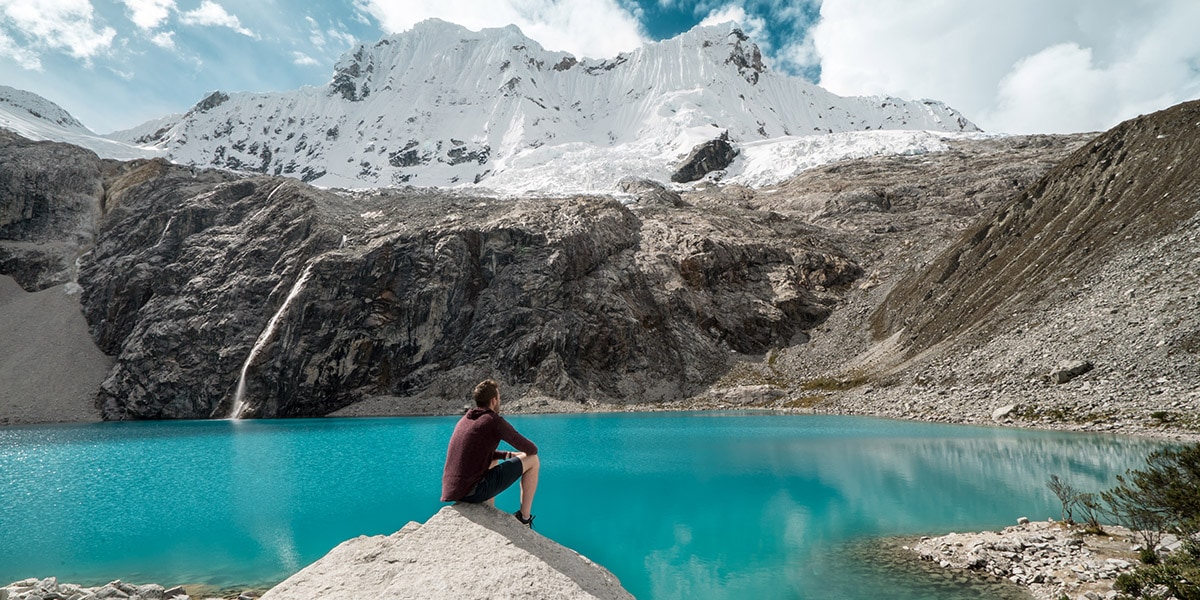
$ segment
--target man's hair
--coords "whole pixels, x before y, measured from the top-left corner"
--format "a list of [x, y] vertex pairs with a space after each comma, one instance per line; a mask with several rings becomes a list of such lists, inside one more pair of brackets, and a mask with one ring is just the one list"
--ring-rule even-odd
[[488, 407], [492, 399], [498, 397], [499, 384], [495, 380], [487, 379], [477, 385], [473, 392], [473, 397], [477, 407], [486, 408]]

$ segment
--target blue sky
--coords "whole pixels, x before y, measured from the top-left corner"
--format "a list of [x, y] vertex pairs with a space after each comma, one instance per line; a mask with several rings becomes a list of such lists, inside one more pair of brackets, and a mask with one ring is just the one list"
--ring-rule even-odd
[[1102, 130], [1126, 118], [1200, 97], [1200, 3], [1195, 0], [651, 0], [255, 0], [0, 0], [0, 83], [47, 96], [99, 133], [130, 127], [150, 119], [186, 110], [211, 91], [282, 91], [327, 83], [337, 58], [358, 41], [372, 42], [432, 16], [476, 29], [515, 24], [544, 47], [593, 58], [610, 57], [646, 42], [670, 37], [700, 24], [737, 20], [765, 52], [771, 68], [806, 78], [842, 95], [876, 94], [937, 99], [952, 105], [986, 130], [1018, 133]]

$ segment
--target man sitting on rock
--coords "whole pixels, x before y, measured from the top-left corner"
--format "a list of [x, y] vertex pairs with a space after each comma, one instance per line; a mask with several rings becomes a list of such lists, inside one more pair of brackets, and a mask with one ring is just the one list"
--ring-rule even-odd
[[[476, 407], [469, 410], [458, 422], [449, 443], [442, 481], [442, 501], [494, 504], [494, 497], [520, 479], [520, 509], [513, 514], [522, 523], [532, 527], [534, 517], [530, 510], [538, 482], [539, 462], [537, 446], [519, 433], [498, 413], [500, 406], [499, 383], [489, 379], [478, 384], [472, 393]], [[500, 440], [509, 443], [517, 452], [497, 451]]]

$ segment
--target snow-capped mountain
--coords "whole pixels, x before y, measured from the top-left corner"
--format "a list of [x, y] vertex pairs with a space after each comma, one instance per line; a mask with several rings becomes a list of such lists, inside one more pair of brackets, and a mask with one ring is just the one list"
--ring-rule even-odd
[[101, 157], [123, 160], [161, 156], [166, 151], [150, 148], [139, 148], [127, 143], [98, 136], [56, 104], [34, 93], [0, 85], [0, 128], [7, 129], [34, 141], [56, 141], [69, 143], [89, 149]]
[[[801, 79], [772, 72], [763, 65], [758, 48], [734, 25], [706, 27], [605, 60], [578, 59], [566, 53], [546, 51], [514, 26], [475, 32], [444, 21], [428, 20], [406, 32], [353, 48], [338, 62], [330, 84], [283, 93], [212, 93], [183, 116], [169, 117], [109, 137], [162, 149], [176, 162], [292, 176], [321, 185], [358, 188], [395, 185], [448, 186], [474, 183], [500, 189], [542, 188], [540, 178], [553, 177], [561, 187], [583, 190], [611, 189], [618, 179], [632, 175], [666, 181], [677, 162], [697, 144], [726, 134], [736, 147], [762, 145], [766, 139], [795, 144], [799, 136], [873, 130], [958, 132], [979, 130], [959, 113], [939, 102], [837, 96]], [[911, 133], [898, 145], [915, 152], [939, 141], [929, 133]]]

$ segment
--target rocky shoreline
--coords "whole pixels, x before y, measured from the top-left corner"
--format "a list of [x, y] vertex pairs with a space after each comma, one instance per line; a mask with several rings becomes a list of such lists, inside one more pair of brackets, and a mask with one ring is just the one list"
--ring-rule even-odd
[[55, 576], [42, 579], [31, 578], [11, 583], [0, 588], [0, 600], [103, 600], [107, 599], [126, 600], [190, 600], [194, 598], [208, 600], [253, 600], [262, 595], [263, 589], [230, 589], [218, 590], [209, 586], [175, 586], [170, 588], [154, 583], [137, 585], [116, 580], [101, 586], [90, 587], [71, 583], [60, 583]]
[[[1020, 518], [1017, 524], [997, 532], [953, 533], [937, 537], [924, 537], [907, 548], [925, 560], [936, 563], [943, 569], [973, 573], [978, 576], [1005, 579], [1025, 588], [1038, 600], [1057, 600], [1064, 597], [1092, 600], [1117, 598], [1118, 592], [1113, 589], [1113, 583], [1120, 574], [1132, 571], [1138, 564], [1139, 542], [1133, 533], [1123, 527], [1106, 525], [1101, 532], [1088, 532], [1081, 526], [1051, 521], [1035, 522]], [[1168, 550], [1176, 549], [1180, 543], [1169, 535], [1161, 546]]]

